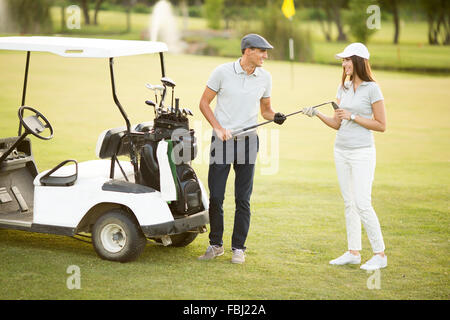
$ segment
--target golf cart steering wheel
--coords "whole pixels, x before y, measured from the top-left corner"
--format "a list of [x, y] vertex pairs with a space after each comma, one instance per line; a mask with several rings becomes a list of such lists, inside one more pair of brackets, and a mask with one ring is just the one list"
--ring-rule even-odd
[[[53, 129], [51, 125], [44, 115], [43, 115], [38, 111], [33, 108], [26, 106], [21, 106], [18, 111], [18, 115], [20, 122], [24, 127], [27, 132], [32, 134], [40, 139], [46, 140], [50, 140], [53, 136]], [[34, 114], [25, 118], [23, 116], [25, 109], [34, 113]], [[50, 131], [50, 135], [46, 137], [41, 135], [41, 134], [47, 127]], [[43, 123], [39, 120], [42, 119]]]

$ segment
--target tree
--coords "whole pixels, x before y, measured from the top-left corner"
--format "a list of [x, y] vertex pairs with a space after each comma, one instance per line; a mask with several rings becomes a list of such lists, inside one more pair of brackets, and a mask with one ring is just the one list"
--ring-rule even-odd
[[450, 45], [450, 4], [448, 0], [427, 0], [429, 1], [422, 0], [421, 5], [426, 15], [428, 23], [428, 38], [429, 44], [434, 45], [438, 45], [440, 41], [443, 45]]
[[399, 8], [399, 7], [402, 2], [402, 0], [379, 0], [381, 7], [392, 13], [393, 17], [394, 27], [394, 35], [393, 42], [394, 44], [398, 44], [400, 29]]
[[79, 4], [80, 3], [83, 14], [85, 24], [90, 25], [91, 21], [89, 12], [90, 4], [91, 3], [95, 2], [94, 11], [94, 20], [93, 22], [96, 26], [98, 23], [98, 13], [100, 9], [101, 5], [105, 0], [77, 0]]
[[90, 25], [89, 7], [88, 4], [89, 0], [79, 0], [81, 5], [82, 10], [85, 24]]
[[344, 31], [344, 26], [341, 15], [341, 9], [348, 7], [348, 0], [304, 0], [301, 2], [308, 6], [311, 6], [323, 10], [324, 15], [325, 19], [325, 24], [323, 21], [323, 16], [319, 13], [318, 19], [321, 25], [322, 30], [324, 33], [327, 41], [331, 40], [331, 35], [330, 26], [331, 22], [334, 22], [337, 28], [338, 32], [337, 41], [346, 41], [347, 37]]
[[98, 25], [98, 13], [100, 9], [101, 5], [102, 4], [104, 0], [97, 0], [95, 5], [94, 14], [94, 25]]
[[130, 32], [131, 30], [131, 8], [135, 5], [137, 0], [123, 0], [126, 7], [126, 15], [127, 27], [126, 32]]
[[224, 4], [224, 0], [205, 0], [204, 6], [205, 14], [208, 23], [208, 27], [212, 28], [213, 29], [220, 29], [223, 12]]
[[52, 28], [52, 24], [50, 12], [50, 8], [52, 4], [52, 0], [8, 0], [8, 8], [10, 16], [19, 28], [21, 33], [37, 33], [50, 32]]
[[316, 10], [315, 14], [315, 18], [319, 21], [320, 26], [323, 33], [327, 42], [331, 42], [331, 26], [333, 22], [333, 19], [330, 7], [329, 6], [325, 4], [326, 0], [313, 0], [311, 1], [305, 1], [306, 6], [307, 5], [311, 5]]
[[347, 0], [325, 0], [327, 6], [328, 5], [331, 9], [333, 19], [336, 24], [338, 30], [338, 34], [337, 41], [346, 41], [347, 37], [343, 29], [343, 25], [341, 17], [340, 9], [346, 6], [348, 2]]

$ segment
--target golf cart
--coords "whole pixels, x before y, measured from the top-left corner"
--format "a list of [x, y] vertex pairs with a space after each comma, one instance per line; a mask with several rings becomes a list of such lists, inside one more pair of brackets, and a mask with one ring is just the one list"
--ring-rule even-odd
[[[189, 126], [188, 116], [192, 115], [191, 110], [179, 108], [179, 99], [174, 99], [175, 82], [165, 75], [163, 52], [167, 51], [167, 46], [161, 42], [51, 37], [0, 37], [0, 50], [13, 50], [26, 51], [26, 64], [21, 107], [18, 111], [19, 135], [0, 139], [0, 228], [70, 236], [90, 236], [95, 250], [102, 259], [124, 262], [136, 259], [142, 252], [148, 238], [167, 246], [185, 246], [192, 242], [198, 234], [206, 231], [206, 226], [209, 222], [207, 193], [190, 164], [197, 154], [195, 133]], [[25, 105], [26, 92], [31, 51], [50, 52], [64, 57], [107, 58], [109, 62], [113, 99], [125, 122], [125, 126], [104, 130], [99, 136], [95, 152], [99, 159], [81, 162], [71, 159], [63, 161], [52, 169], [39, 173], [33, 155], [30, 138], [49, 140], [53, 137], [53, 128], [50, 121], [36, 109]], [[159, 53], [162, 74], [161, 85], [146, 85], [155, 95], [156, 101], [145, 101], [154, 108], [155, 116], [153, 121], [132, 125], [116, 94], [113, 65], [115, 57]], [[167, 88], [172, 89], [172, 104], [166, 108], [165, 101]]]

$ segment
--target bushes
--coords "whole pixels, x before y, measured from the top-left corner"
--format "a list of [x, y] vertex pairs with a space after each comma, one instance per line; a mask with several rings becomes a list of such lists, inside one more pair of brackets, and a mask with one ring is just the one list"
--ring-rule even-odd
[[374, 4], [374, 1], [366, 0], [349, 0], [349, 7], [350, 11], [345, 19], [347, 23], [350, 27], [350, 32], [357, 42], [368, 43], [369, 37], [375, 33], [377, 29], [369, 29], [367, 24], [368, 15], [366, 9], [372, 4]]
[[[239, 40], [246, 34], [251, 33], [256, 33], [262, 35], [274, 46], [274, 50], [269, 51], [272, 59], [281, 60], [289, 60], [289, 40], [291, 37], [294, 41], [294, 60], [303, 62], [312, 61], [313, 53], [310, 32], [302, 29], [299, 20], [288, 20], [282, 13], [279, 5], [276, 4], [258, 8], [250, 6], [246, 7], [239, 7], [238, 15], [239, 19], [233, 27], [238, 30], [240, 35]], [[222, 14], [225, 10], [225, 18], [231, 20], [231, 16], [235, 19], [237, 18], [231, 14], [237, 7], [229, 6], [224, 10], [223, 6], [224, 0], [205, 0], [204, 8], [209, 27], [215, 29], [220, 28], [220, 23]], [[218, 52], [223, 52], [222, 47], [228, 40], [224, 41], [214, 41], [214, 43], [208, 43], [208, 45], [216, 48]], [[240, 55], [239, 45], [235, 54]], [[226, 51], [229, 56], [232, 51], [227, 49]]]
[[312, 60], [313, 54], [310, 32], [302, 29], [299, 22], [295, 19], [289, 20], [283, 15], [279, 7], [275, 5], [269, 5], [262, 15], [262, 19], [261, 29], [258, 33], [267, 39], [275, 48], [270, 53], [272, 58], [280, 60], [289, 60], [289, 40], [291, 37], [294, 41], [294, 60], [304, 62]]
[[49, 0], [9, 0], [7, 1], [10, 17], [18, 27], [20, 33], [47, 33], [52, 31], [52, 23], [50, 13], [50, 9], [52, 2]]
[[204, 8], [205, 12], [205, 18], [207, 19], [208, 27], [212, 28], [213, 29], [220, 29], [221, 26], [222, 14], [224, 7], [224, 0], [205, 0]]

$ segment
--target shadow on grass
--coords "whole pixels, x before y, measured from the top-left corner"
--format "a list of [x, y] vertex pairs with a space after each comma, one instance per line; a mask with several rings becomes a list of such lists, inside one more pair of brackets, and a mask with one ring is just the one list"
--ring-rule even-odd
[[7, 252], [9, 248], [22, 249], [28, 250], [31, 249], [39, 251], [43, 251], [50, 250], [60, 252], [73, 253], [92, 256], [96, 254], [95, 253], [91, 244], [84, 242], [78, 241], [71, 237], [28, 232], [22, 231], [0, 229], [0, 242], [4, 248], [4, 252]]
[[[5, 256], [12, 255], [19, 250], [24, 250], [24, 252], [35, 251], [37, 255], [41, 255], [49, 251], [53, 253], [68, 255], [72, 255], [76, 258], [92, 258], [97, 257], [100, 262], [101, 258], [97, 255], [90, 240], [78, 239], [71, 237], [21, 231], [0, 229], [0, 247], [3, 247], [2, 252]], [[187, 247], [178, 248], [176, 247], [165, 247], [152, 241], [148, 240], [143, 253], [135, 262], [140, 263], [148, 263], [169, 264], [173, 265], [183, 264], [187, 261], [197, 261], [197, 255], [202, 255]]]

